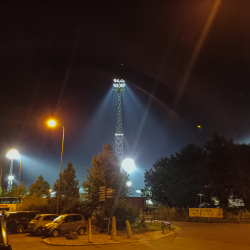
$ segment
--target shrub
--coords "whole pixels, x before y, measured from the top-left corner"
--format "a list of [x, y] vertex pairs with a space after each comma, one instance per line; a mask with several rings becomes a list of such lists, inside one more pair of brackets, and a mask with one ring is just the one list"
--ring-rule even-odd
[[120, 200], [116, 203], [114, 210], [113, 216], [117, 217], [116, 218], [117, 228], [124, 228], [125, 226], [125, 222], [127, 219], [130, 223], [131, 224], [135, 223], [140, 213], [139, 209], [129, 204], [126, 204], [124, 201]]

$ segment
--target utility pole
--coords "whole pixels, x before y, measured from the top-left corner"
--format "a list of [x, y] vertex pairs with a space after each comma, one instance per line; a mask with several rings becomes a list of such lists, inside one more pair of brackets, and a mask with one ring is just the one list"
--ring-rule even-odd
[[117, 110], [117, 123], [115, 137], [116, 135], [116, 155], [119, 160], [121, 160], [123, 156], [123, 137], [122, 118], [122, 106], [121, 91], [125, 91], [125, 84], [126, 86], [125, 80], [121, 79], [114, 79], [114, 84], [113, 82], [114, 90], [118, 92]]

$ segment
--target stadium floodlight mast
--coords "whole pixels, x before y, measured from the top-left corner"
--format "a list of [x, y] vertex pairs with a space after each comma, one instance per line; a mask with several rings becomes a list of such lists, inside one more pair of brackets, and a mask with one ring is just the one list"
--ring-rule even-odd
[[125, 84], [126, 86], [125, 80], [121, 79], [114, 79], [113, 82], [114, 90], [117, 91], [118, 95], [117, 108], [117, 123], [115, 136], [116, 138], [116, 155], [119, 160], [121, 160], [123, 156], [123, 137], [122, 118], [122, 106], [121, 91], [125, 91]]
[[51, 127], [55, 127], [57, 125], [61, 126], [63, 129], [62, 137], [62, 141], [61, 158], [60, 167], [59, 182], [58, 186], [57, 201], [56, 213], [58, 216], [59, 212], [59, 207], [60, 191], [61, 180], [62, 164], [63, 154], [64, 138], [64, 133], [65, 129], [64, 126], [58, 123], [53, 119], [51, 119], [46, 123]]
[[13, 174], [13, 159], [19, 159], [20, 156], [17, 150], [13, 149], [9, 151], [8, 152], [6, 155], [7, 158], [11, 160], [10, 169], [8, 178], [8, 182], [7, 191], [11, 191], [12, 186], [14, 177]]
[[13, 171], [13, 159], [20, 159], [20, 163], [19, 176], [18, 187], [17, 202], [16, 209], [18, 212], [19, 196], [20, 179], [21, 169], [22, 159], [22, 155], [18, 153], [18, 151], [14, 149], [11, 149], [6, 155], [7, 158], [11, 159], [10, 172], [8, 178], [8, 182], [7, 191], [11, 191], [14, 177], [12, 173]]

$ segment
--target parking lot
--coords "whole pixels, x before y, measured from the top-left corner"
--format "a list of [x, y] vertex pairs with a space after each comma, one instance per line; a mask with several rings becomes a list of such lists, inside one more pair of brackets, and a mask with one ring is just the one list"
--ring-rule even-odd
[[171, 223], [183, 228], [177, 234], [170, 237], [154, 240], [150, 243], [142, 244], [117, 244], [107, 245], [85, 246], [53, 246], [46, 244], [43, 240], [44, 238], [40, 236], [31, 236], [27, 233], [17, 234], [9, 234], [9, 240], [13, 250], [18, 249], [18, 250], [41, 249], [51, 249], [55, 250], [59, 249], [63, 250], [70, 249], [79, 250], [85, 248], [89, 250], [97, 249], [110, 250], [127, 250], [127, 248], [135, 248], [138, 250], [150, 250], [154, 249], [161, 250], [184, 250], [188, 249], [197, 250], [223, 249], [228, 250], [247, 250], [250, 246], [250, 239], [249, 234], [250, 228], [250, 224], [244, 224], [212, 223], [180, 222], [174, 221]]

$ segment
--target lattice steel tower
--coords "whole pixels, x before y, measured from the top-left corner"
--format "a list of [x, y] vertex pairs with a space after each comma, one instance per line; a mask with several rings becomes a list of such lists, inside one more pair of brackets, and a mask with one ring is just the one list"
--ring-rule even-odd
[[116, 155], [119, 160], [121, 160], [123, 156], [123, 138], [122, 119], [122, 106], [121, 91], [124, 91], [125, 89], [125, 80], [121, 79], [114, 79], [114, 84], [113, 82], [114, 90], [118, 92], [117, 110], [117, 124], [115, 136], [116, 136]]
[[11, 159], [10, 172], [9, 171], [8, 181], [7, 190], [8, 192], [11, 191], [13, 182], [13, 159]]

